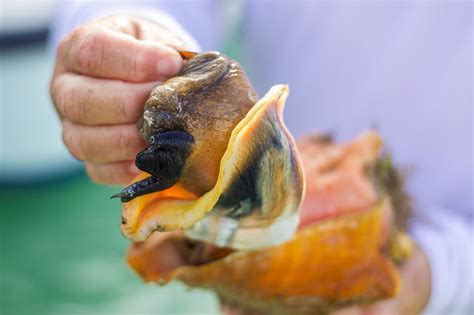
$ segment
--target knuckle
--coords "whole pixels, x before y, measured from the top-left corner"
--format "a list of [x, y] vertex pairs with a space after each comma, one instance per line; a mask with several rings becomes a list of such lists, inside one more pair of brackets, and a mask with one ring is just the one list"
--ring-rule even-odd
[[73, 114], [71, 109], [72, 105], [72, 101], [74, 97], [75, 90], [73, 89], [62, 88], [58, 90], [58, 107], [60, 111], [66, 118], [73, 119]]
[[147, 49], [143, 49], [132, 58], [130, 62], [130, 73], [132, 73], [134, 78], [139, 81], [144, 81], [152, 77], [153, 73], [155, 73], [156, 62], [155, 53]]
[[76, 29], [65, 36], [61, 39], [58, 45], [57, 54], [59, 56], [64, 56], [66, 52], [70, 49], [72, 43], [74, 43], [77, 38], [79, 30], [80, 29]]
[[55, 77], [51, 80], [50, 89], [50, 95], [53, 103], [59, 112], [62, 114], [61, 107], [61, 98], [59, 97], [61, 89], [61, 86], [59, 78]]
[[125, 128], [119, 132], [117, 136], [117, 143], [120, 153], [125, 159], [133, 156], [132, 147], [133, 149], [133, 143], [131, 135], [131, 133]]
[[81, 100], [82, 94], [77, 87], [73, 86], [69, 86], [71, 87], [61, 89], [59, 93], [59, 100], [58, 104], [60, 109], [64, 116], [73, 121], [77, 122], [82, 121], [85, 115], [85, 108]]
[[87, 111], [85, 101], [84, 99], [85, 95], [76, 87], [71, 87], [69, 96], [66, 104], [68, 104], [67, 109], [72, 120], [78, 122], [85, 122], [87, 119]]
[[138, 70], [139, 66], [138, 57], [137, 57], [130, 59], [129, 72], [130, 74], [131, 72], [132, 77], [136, 79], [137, 80], [141, 80], [140, 75], [140, 71]]
[[57, 79], [52, 85], [51, 92], [54, 104], [62, 116], [74, 122], [88, 124], [93, 117], [90, 111], [91, 107], [97, 106], [97, 100], [94, 90], [85, 88], [82, 83], [69, 76], [64, 76]]
[[95, 160], [97, 156], [97, 153], [98, 149], [90, 140], [85, 137], [79, 136], [77, 139], [77, 143], [78, 153], [83, 160]]
[[76, 133], [71, 130], [68, 130], [71, 128], [64, 127], [62, 135], [63, 141], [65, 145], [69, 151], [72, 156], [79, 160], [83, 160], [83, 154], [81, 150], [82, 150], [80, 143], [80, 139]]
[[146, 100], [146, 96], [141, 93], [137, 91], [129, 91], [131, 92], [124, 94], [126, 95], [117, 96], [117, 101], [116, 108], [120, 111], [120, 115], [125, 119], [131, 119], [136, 120], [142, 112], [143, 108], [143, 104], [144, 104]]
[[87, 173], [89, 177], [94, 183], [101, 184], [107, 182], [102, 178], [101, 173], [95, 165], [90, 163], [85, 163], [85, 168]]
[[103, 31], [97, 28], [87, 28], [78, 31], [83, 33], [78, 41], [77, 54], [77, 63], [80, 69], [87, 72], [94, 71], [98, 69], [103, 65], [104, 59], [105, 48]]
[[65, 83], [65, 79], [64, 75], [59, 75], [54, 77], [51, 81], [50, 88], [50, 92], [52, 101], [59, 113], [62, 118], [69, 118], [70, 111], [69, 106], [70, 108], [70, 102], [72, 98]]
[[130, 96], [124, 96], [119, 93], [115, 94], [111, 100], [112, 109], [113, 108], [118, 112], [117, 116], [119, 116], [123, 119], [125, 119], [129, 117], [129, 112], [127, 104], [127, 100]]

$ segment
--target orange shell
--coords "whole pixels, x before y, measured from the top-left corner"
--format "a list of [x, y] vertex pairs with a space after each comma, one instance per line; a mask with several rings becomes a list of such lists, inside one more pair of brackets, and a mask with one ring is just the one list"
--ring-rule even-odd
[[[282, 243], [292, 236], [298, 225], [298, 211], [304, 190], [304, 179], [302, 166], [294, 141], [283, 120], [283, 110], [289, 91], [287, 85], [274, 85], [247, 113], [232, 130], [227, 147], [220, 161], [217, 180], [211, 190], [201, 195], [196, 195], [191, 192], [180, 182], [165, 190], [141, 196], [123, 204], [121, 229], [125, 236], [136, 241], [146, 240], [154, 231], [168, 231], [184, 229], [189, 237], [239, 249], [253, 249]], [[259, 201], [249, 203], [249, 211], [237, 219], [227, 218], [229, 213], [242, 206], [234, 201], [229, 204], [220, 201], [235, 198]], [[239, 227], [230, 233], [231, 229], [221, 228], [221, 218], [233, 221]], [[239, 183], [244, 183], [248, 189], [254, 189], [251, 198], [240, 193]], [[142, 174], [133, 181], [144, 178]], [[247, 184], [252, 180], [252, 185]]]
[[[253, 309], [265, 311], [271, 310], [271, 314], [294, 314], [295, 311], [306, 314], [318, 314], [352, 302], [363, 303], [394, 296], [399, 291], [399, 277], [393, 264], [382, 251], [382, 247], [386, 240], [384, 230], [384, 211], [390, 211], [385, 201], [366, 211], [343, 216], [311, 225], [297, 232], [294, 238], [282, 245], [262, 250], [245, 252], [241, 250], [214, 262], [199, 266], [181, 266], [165, 274], [153, 275], [155, 281], [162, 280], [178, 279], [193, 287], [211, 288], [217, 292], [223, 300]], [[149, 253], [145, 251], [139, 253], [135, 252], [128, 257], [130, 265], [148, 280], [152, 280], [140, 264]], [[147, 251], [153, 250], [152, 246]]]

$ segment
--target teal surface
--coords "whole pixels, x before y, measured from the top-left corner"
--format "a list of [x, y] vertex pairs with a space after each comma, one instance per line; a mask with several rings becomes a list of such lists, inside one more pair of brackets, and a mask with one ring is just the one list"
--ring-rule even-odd
[[194, 289], [190, 290], [180, 283], [173, 283], [163, 287], [153, 284], [145, 284], [127, 267], [124, 257], [129, 241], [122, 236], [119, 229], [120, 205], [118, 201], [108, 199], [118, 188], [105, 187], [94, 184], [82, 173], [66, 180], [24, 188], [2, 188], [0, 194], [1, 209], [0, 214], [1, 247], [0, 260], [0, 314], [199, 314], [219, 314], [218, 305], [214, 296], [208, 292]]

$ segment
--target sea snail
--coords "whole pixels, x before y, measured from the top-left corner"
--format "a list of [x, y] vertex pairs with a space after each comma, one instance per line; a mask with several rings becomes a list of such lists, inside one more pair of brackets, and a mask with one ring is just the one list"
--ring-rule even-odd
[[[167, 283], [172, 280], [179, 280], [189, 286], [214, 290], [222, 304], [236, 305], [243, 314], [302, 315], [316, 315], [331, 314], [338, 308], [369, 303], [396, 296], [402, 286], [407, 285], [400, 276], [398, 266], [402, 265], [411, 255], [414, 248], [411, 240], [405, 231], [410, 217], [410, 199], [404, 188], [402, 175], [394, 166], [383, 145], [382, 137], [373, 131], [367, 131], [351, 141], [338, 143], [323, 135], [311, 135], [299, 141], [298, 146], [306, 176], [306, 193], [300, 208], [301, 221], [298, 230], [292, 238], [283, 244], [252, 251], [233, 250], [198, 241], [193, 241], [177, 233], [154, 235], [143, 242], [135, 242], [130, 246], [127, 257], [128, 264], [147, 282]], [[179, 252], [179, 259], [163, 259], [167, 253]]]
[[275, 85], [260, 101], [238, 62], [216, 52], [207, 52], [199, 54], [182, 53], [183, 58], [188, 60], [178, 75], [155, 87], [145, 105], [143, 117], [138, 123], [140, 132], [149, 146], [136, 156], [136, 166], [145, 173], [137, 177], [132, 184], [113, 197], [120, 197], [123, 203], [122, 228], [124, 235], [134, 240], [145, 240], [153, 231], [165, 231], [184, 229], [191, 237], [241, 249], [249, 249], [273, 245], [284, 242], [292, 236], [298, 223], [298, 208], [304, 192], [304, 178], [300, 159], [293, 138], [283, 123], [282, 112], [289, 88], [284, 85]]

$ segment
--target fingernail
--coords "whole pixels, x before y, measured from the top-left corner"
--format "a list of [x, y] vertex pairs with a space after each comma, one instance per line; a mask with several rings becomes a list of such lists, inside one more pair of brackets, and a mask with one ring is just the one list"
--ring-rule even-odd
[[177, 55], [168, 55], [162, 58], [158, 63], [158, 72], [163, 75], [168, 76], [175, 75], [180, 69], [182, 64], [182, 60], [180, 56], [176, 54]]

